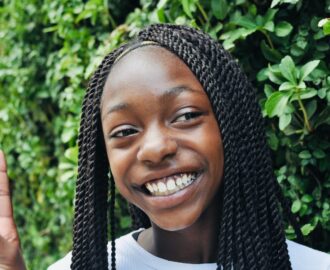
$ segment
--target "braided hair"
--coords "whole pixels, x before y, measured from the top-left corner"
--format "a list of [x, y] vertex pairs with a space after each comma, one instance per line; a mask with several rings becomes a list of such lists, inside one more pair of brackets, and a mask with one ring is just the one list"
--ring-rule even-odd
[[[186, 26], [179, 26], [167, 24], [154, 24], [140, 31], [136, 39], [135, 45], [146, 41], [156, 43], [178, 56], [191, 70], [200, 82], [209, 98], [222, 135], [224, 150], [224, 170], [222, 203], [219, 207], [221, 218], [219, 229], [217, 269], [254, 270], [291, 269], [285, 237], [283, 222], [280, 206], [286, 211], [287, 206], [273, 172], [269, 150], [266, 143], [263, 121], [254, 91], [238, 64], [223, 47], [204, 33]], [[115, 257], [114, 201], [115, 192], [114, 182], [112, 178], [106, 153], [101, 125], [100, 102], [106, 79], [115, 61], [132, 45], [126, 43], [106, 56], [96, 71], [91, 80], [83, 102], [80, 131], [78, 141], [79, 148], [78, 175], [76, 190], [75, 213], [73, 231], [73, 248], [71, 269], [78, 270], [96, 269], [101, 270], [108, 270], [107, 241], [107, 232], [108, 222], [107, 209], [110, 208], [111, 258], [111, 270], [116, 268]], [[150, 221], [144, 212], [131, 204], [129, 208], [132, 218], [134, 228], [150, 227]], [[110, 184], [110, 199], [108, 202], [108, 192]]]

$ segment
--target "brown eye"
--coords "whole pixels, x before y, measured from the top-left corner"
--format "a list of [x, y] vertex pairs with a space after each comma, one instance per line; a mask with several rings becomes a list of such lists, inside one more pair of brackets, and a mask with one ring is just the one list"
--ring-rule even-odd
[[192, 119], [194, 119], [199, 117], [204, 113], [200, 112], [189, 112], [182, 114], [174, 120], [177, 122], [181, 122], [188, 121]]
[[113, 133], [113, 134], [110, 135], [110, 138], [118, 138], [127, 137], [131, 135], [136, 133], [137, 132], [136, 130], [131, 128], [126, 128], [128, 129], [123, 129]]

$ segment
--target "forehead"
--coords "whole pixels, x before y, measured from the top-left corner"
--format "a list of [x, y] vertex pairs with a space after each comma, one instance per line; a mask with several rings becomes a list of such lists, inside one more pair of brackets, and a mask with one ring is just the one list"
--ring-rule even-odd
[[105, 99], [110, 97], [113, 98], [118, 94], [123, 93], [124, 89], [127, 93], [131, 92], [143, 94], [146, 90], [151, 91], [155, 94], [163, 89], [166, 89], [180, 85], [187, 84], [203, 91], [203, 89], [198, 80], [186, 64], [177, 56], [166, 49], [158, 46], [145, 46], [140, 48], [135, 49], [124, 56], [113, 66], [105, 84], [103, 95]]

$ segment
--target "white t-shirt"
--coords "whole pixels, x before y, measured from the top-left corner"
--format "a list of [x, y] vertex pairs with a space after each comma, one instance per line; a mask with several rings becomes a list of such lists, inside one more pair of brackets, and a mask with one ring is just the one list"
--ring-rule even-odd
[[[116, 269], [121, 270], [133, 270], [137, 269], [152, 270], [166, 270], [170, 269], [183, 270], [216, 270], [216, 263], [192, 264], [175, 262], [166, 260], [155, 256], [143, 249], [133, 237], [132, 235], [138, 231], [134, 231], [121, 237], [116, 240]], [[289, 254], [293, 270], [330, 270], [330, 255], [307, 247], [289, 240], [287, 240]], [[71, 252], [66, 255], [66, 256], [49, 267], [48, 270], [70, 270], [71, 258]], [[111, 246], [109, 241], [108, 248], [108, 254], [110, 255]], [[107, 260], [111, 261], [110, 256]]]

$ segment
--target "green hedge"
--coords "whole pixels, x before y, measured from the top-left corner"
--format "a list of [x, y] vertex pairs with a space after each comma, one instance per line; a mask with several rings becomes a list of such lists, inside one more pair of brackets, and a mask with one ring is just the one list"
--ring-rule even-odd
[[[258, 96], [267, 125], [267, 138], [273, 153], [274, 166], [278, 180], [284, 188], [285, 195], [292, 200], [292, 212], [296, 213], [307, 243], [311, 246], [326, 251], [330, 252], [330, 128], [330, 98], [329, 45], [330, 23], [330, 1], [275, 0], [271, 1], [263, 0], [164, 0], [118, 1], [91, 0], [83, 2], [76, 0], [43, 1], [33, 0], [3, 0], [0, 5], [0, 145], [7, 154], [10, 177], [14, 185], [15, 214], [21, 237], [24, 254], [30, 269], [43, 269], [71, 249], [71, 230], [73, 214], [73, 203], [77, 158], [77, 148], [76, 144], [81, 104], [88, 78], [106, 53], [135, 35], [139, 29], [150, 23], [165, 22], [190, 25], [202, 29], [220, 41], [240, 62], [257, 90]], [[127, 232], [131, 226], [124, 200], [118, 200], [116, 210], [119, 234]], [[287, 227], [287, 237], [295, 238], [291, 227]]]

